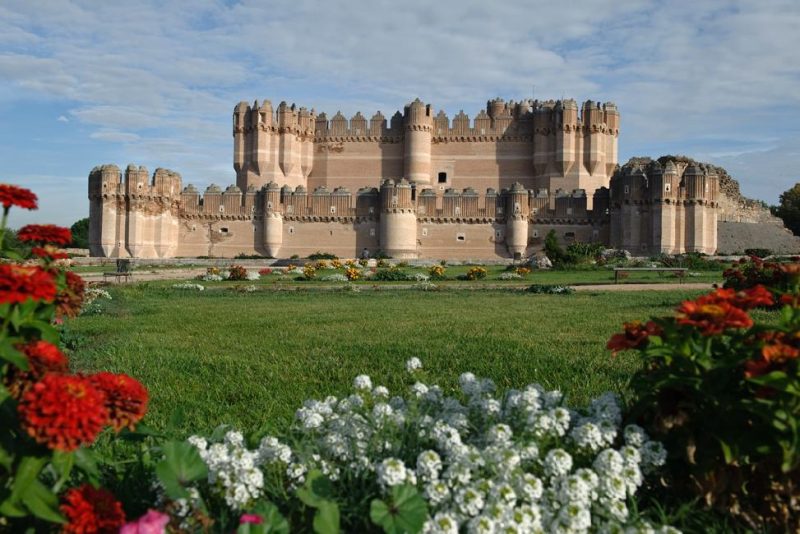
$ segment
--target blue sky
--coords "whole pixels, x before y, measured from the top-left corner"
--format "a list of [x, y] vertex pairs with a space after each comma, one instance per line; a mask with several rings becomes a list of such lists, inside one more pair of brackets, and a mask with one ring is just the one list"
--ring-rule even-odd
[[220, 1], [210, 0], [117, 2], [50, 0], [6, 0], [0, 4], [0, 180], [30, 186], [40, 197], [41, 211], [15, 213], [12, 226], [34, 221], [69, 224], [88, 214], [87, 175], [94, 165], [109, 163], [169, 167], [197, 186], [233, 183], [231, 121], [232, 108], [239, 100], [285, 100], [332, 114], [339, 110], [349, 116], [360, 110], [369, 117], [378, 109], [388, 116], [417, 96], [452, 115], [462, 108], [473, 117], [489, 98], [521, 99], [534, 94], [538, 98], [614, 101], [621, 111], [620, 162], [639, 155], [683, 154], [724, 166], [740, 181], [744, 194], [772, 203], [800, 178], [800, 4], [797, 0], [705, 1], [576, 0], [571, 2], [442, 0], [438, 1]]

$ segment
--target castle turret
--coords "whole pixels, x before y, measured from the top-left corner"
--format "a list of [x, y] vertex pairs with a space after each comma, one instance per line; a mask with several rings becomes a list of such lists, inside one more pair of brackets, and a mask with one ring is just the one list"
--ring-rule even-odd
[[568, 99], [556, 106], [557, 117], [560, 116], [555, 137], [555, 161], [557, 173], [564, 177], [572, 171], [577, 159], [576, 150], [576, 133], [578, 125], [578, 109], [577, 104], [573, 99]]
[[606, 126], [605, 139], [605, 173], [608, 178], [613, 174], [618, 162], [618, 139], [620, 124], [620, 115], [617, 106], [612, 102], [606, 102], [604, 105], [605, 122]]
[[405, 107], [404, 114], [404, 174], [407, 179], [422, 185], [431, 183], [431, 145], [433, 125], [433, 116], [431, 107], [417, 99]]
[[151, 258], [156, 257], [153, 239], [153, 230], [154, 216], [146, 209], [151, 198], [149, 184], [148, 170], [143, 166], [128, 165], [125, 172], [125, 186], [128, 202], [127, 225], [126, 232], [128, 253], [135, 258]]
[[380, 228], [380, 247], [385, 253], [394, 258], [417, 258], [417, 220], [413, 202], [411, 196], [411, 184], [403, 178], [396, 185], [392, 179], [387, 179], [381, 185], [380, 193], [381, 201]]
[[590, 175], [595, 175], [600, 173], [605, 174], [606, 169], [604, 163], [606, 158], [605, 143], [605, 115], [599, 103], [595, 103], [590, 100], [583, 104], [582, 119], [584, 130], [584, 157], [585, 165]]
[[123, 257], [128, 255], [125, 247], [126, 235], [126, 221], [127, 217], [126, 204], [120, 169], [115, 165], [103, 165], [94, 168], [90, 173], [89, 178], [90, 217], [89, 238], [90, 255], [94, 256], [107, 257]]
[[279, 185], [275, 182], [271, 182], [264, 187], [264, 205], [263, 209], [264, 215], [264, 247], [267, 255], [274, 258], [278, 257], [279, 252], [281, 248], [283, 239], [283, 217], [280, 209], [281, 189]]
[[528, 243], [529, 217], [530, 210], [528, 199], [528, 191], [518, 182], [513, 184], [507, 195], [508, 202], [506, 210], [506, 221], [508, 238], [506, 240], [508, 249], [513, 258], [518, 259], [525, 257]]
[[178, 173], [162, 168], [157, 168], [154, 174], [153, 181], [153, 204], [150, 210], [156, 218], [153, 224], [153, 241], [156, 255], [160, 258], [166, 258], [173, 257], [179, 243], [179, 210], [181, 194], [181, 177]]
[[234, 168], [238, 176], [245, 168], [245, 150], [246, 136], [245, 138], [246, 123], [249, 110], [248, 102], [242, 101], [234, 108], [233, 117], [234, 156]]

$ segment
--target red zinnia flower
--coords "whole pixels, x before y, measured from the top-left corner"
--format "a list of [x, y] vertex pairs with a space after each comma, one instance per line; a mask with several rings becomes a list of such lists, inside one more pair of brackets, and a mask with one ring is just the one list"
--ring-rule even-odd
[[68, 363], [67, 357], [60, 351], [58, 347], [48, 342], [40, 340], [16, 347], [27, 356], [28, 370], [24, 371], [15, 367], [10, 367], [3, 381], [13, 398], [19, 400], [34, 382], [39, 381], [47, 372], [61, 373], [67, 371]]
[[772, 293], [762, 285], [759, 284], [753, 287], [736, 292], [730, 299], [731, 303], [735, 306], [745, 310], [763, 306], [773, 306], [775, 303]]
[[147, 410], [148, 400], [148, 393], [145, 387], [138, 381], [124, 374], [115, 374], [108, 372], [101, 372], [88, 377], [94, 387], [102, 391], [106, 397], [106, 405], [109, 415], [109, 424], [118, 432], [126, 427], [132, 429], [137, 422], [143, 418]]
[[108, 421], [108, 411], [105, 405], [106, 399], [104, 393], [96, 388], [84, 377], [55, 374], [47, 374], [24, 394], [18, 406], [21, 424], [27, 433], [39, 443], [47, 445], [49, 448], [68, 452], [77, 449], [81, 444], [93, 442]]
[[734, 306], [731, 302], [712, 294], [701, 297], [695, 301], [684, 301], [677, 310], [677, 323], [698, 327], [702, 335], [707, 336], [719, 334], [729, 328], [749, 328], [754, 323], [745, 311]]
[[116, 533], [125, 524], [125, 514], [121, 504], [108, 489], [95, 488], [87, 483], [77, 488], [70, 489], [63, 497], [60, 509], [69, 522], [63, 528], [63, 532], [73, 534]]
[[755, 360], [750, 360], [745, 363], [745, 374], [744, 372], [746, 378], [753, 378], [761, 376], [770, 372], [772, 368], [771, 363], [765, 360], [761, 359], [757, 359]]
[[63, 246], [71, 243], [72, 237], [70, 229], [50, 224], [44, 225], [38, 225], [34, 224], [23, 226], [17, 233], [17, 237], [20, 241], [40, 243], [46, 243]]
[[44, 247], [33, 247], [30, 254], [50, 261], [62, 259], [68, 259], [69, 255], [62, 250], [51, 245], [47, 245]]
[[65, 271], [65, 277], [66, 285], [63, 290], [59, 292], [56, 298], [57, 314], [62, 316], [73, 317], [77, 316], [80, 312], [84, 299], [85, 284], [82, 278], [72, 271]]
[[32, 210], [37, 209], [37, 197], [34, 193], [27, 189], [12, 185], [6, 184], [0, 184], [0, 201], [6, 210], [13, 206], [17, 206], [25, 209]]
[[52, 274], [37, 266], [23, 266], [15, 264], [0, 264], [0, 303], [21, 303], [30, 298], [35, 301], [53, 301], [56, 295], [56, 285]]
[[624, 323], [624, 332], [613, 335], [607, 343], [607, 349], [612, 350], [612, 356], [616, 356], [617, 353], [626, 350], [639, 348], [644, 346], [651, 335], [661, 335], [662, 331], [660, 327], [651, 320], [644, 324], [638, 321]]

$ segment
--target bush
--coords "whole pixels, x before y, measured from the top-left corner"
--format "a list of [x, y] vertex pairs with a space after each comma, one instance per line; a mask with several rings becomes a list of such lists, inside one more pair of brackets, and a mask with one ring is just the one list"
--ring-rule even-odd
[[229, 269], [228, 276], [228, 280], [237, 281], [243, 281], [248, 279], [248, 272], [246, 268], [240, 265], [232, 265]]
[[643, 363], [641, 370], [631, 377], [629, 385], [633, 393], [629, 418], [644, 426], [672, 452], [669, 459], [670, 482], [674, 493], [694, 492], [698, 497], [719, 510], [736, 516], [751, 528], [763, 530], [762, 519], [771, 529], [796, 531], [800, 526], [800, 518], [794, 508], [800, 495], [800, 372], [798, 364], [800, 353], [800, 295], [796, 284], [782, 298], [785, 303], [776, 326], [754, 323], [747, 310], [774, 304], [772, 293], [760, 285], [745, 290], [721, 289], [692, 301], [682, 303], [675, 316], [625, 324], [623, 332], [612, 337], [607, 347], [615, 352], [630, 349], [637, 350]]
[[762, 248], [749, 248], [744, 250], [744, 254], [748, 256], [761, 258], [762, 259], [772, 255], [773, 254], [770, 249]]
[[571, 294], [575, 292], [574, 288], [567, 286], [555, 285], [535, 284], [528, 287], [526, 291], [531, 293], [538, 294]]
[[466, 280], [473, 281], [485, 278], [487, 274], [487, 270], [482, 267], [477, 266], [470, 268], [467, 272], [462, 278]]
[[339, 257], [334, 254], [325, 252], [318, 251], [308, 256], [308, 259], [313, 261], [320, 260], [333, 260]]
[[445, 276], [446, 268], [442, 265], [435, 265], [430, 267], [428, 271], [429, 276], [431, 280], [442, 280], [446, 279], [446, 274]]
[[718, 270], [723, 267], [723, 263], [718, 260], [709, 259], [705, 254], [693, 252], [679, 255], [671, 255], [663, 254], [652, 259], [665, 267], [684, 267], [695, 271], [702, 270]]
[[797, 284], [800, 277], [800, 263], [791, 261], [787, 262], [765, 262], [756, 256], [739, 260], [723, 273], [724, 282], [723, 287], [739, 290], [752, 288], [758, 285], [764, 285], [779, 295], [790, 290]]
[[565, 255], [564, 251], [558, 242], [556, 231], [551, 229], [545, 237], [544, 246], [544, 250], [546, 255], [554, 265], [559, 263], [563, 263]]
[[372, 277], [373, 280], [382, 281], [406, 281], [407, 277], [405, 273], [395, 268], [387, 268], [385, 269], [378, 269]]

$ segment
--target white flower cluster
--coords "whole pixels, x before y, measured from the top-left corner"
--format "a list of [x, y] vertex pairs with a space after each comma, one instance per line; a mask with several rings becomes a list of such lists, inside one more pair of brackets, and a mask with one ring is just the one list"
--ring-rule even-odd
[[298, 275], [304, 275], [304, 272], [302, 268], [297, 267], [289, 271], [288, 269], [286, 272], [286, 274]]
[[430, 276], [424, 273], [415, 272], [417, 273], [408, 274], [408, 280], [410, 281], [421, 282], [426, 282], [430, 280]]
[[226, 434], [222, 442], [209, 445], [205, 439], [195, 436], [188, 439], [197, 448], [201, 457], [208, 467], [208, 482], [211, 487], [216, 489], [223, 498], [228, 506], [235, 510], [243, 510], [261, 496], [264, 483], [263, 473], [259, 467], [260, 456], [258, 451], [251, 451], [246, 448], [242, 434], [238, 432], [232, 431]]
[[260, 279], [260, 274], [256, 271], [251, 270], [247, 272], [246, 276], [246, 280], [251, 281], [255, 281]]
[[176, 283], [171, 286], [173, 289], [190, 290], [202, 291], [206, 288], [200, 284], [189, 282], [184, 282], [180, 283]]
[[200, 280], [207, 281], [214, 281], [216, 282], [224, 280], [223, 276], [218, 274], [205, 274], [200, 277]]
[[498, 277], [499, 280], [516, 280], [524, 278], [516, 272], [502, 272]]
[[349, 280], [346, 275], [339, 273], [334, 274], [326, 275], [319, 278], [319, 280], [327, 282], [348, 282]]
[[[592, 401], [588, 408], [577, 412], [564, 407], [563, 394], [534, 385], [497, 395], [494, 382], [465, 373], [459, 379], [461, 392], [448, 397], [439, 386], [416, 382], [405, 397], [391, 395], [384, 386], [375, 386], [369, 375], [356, 376], [352, 395], [307, 401], [297, 412], [293, 432], [293, 449], [270, 436], [249, 456], [227, 438], [220, 448], [228, 454], [210, 453], [216, 445], [206, 448], [203, 456], [226, 498], [240, 507], [245, 497], [252, 498], [261, 487], [241, 481], [246, 476], [239, 459], [247, 456], [246, 466], [260, 465], [265, 469], [278, 465], [286, 487], [298, 487], [311, 469], [319, 469], [333, 481], [342, 480], [360, 488], [376, 487], [385, 495], [394, 485], [414, 484], [428, 503], [429, 513], [423, 533], [461, 532], [476, 533], [513, 532], [677, 532], [669, 527], [654, 528], [628, 510], [628, 503], [643, 483], [644, 474], [663, 464], [667, 456], [661, 443], [650, 441], [643, 429], [632, 425], [620, 430], [621, 410], [616, 396], [608, 393]], [[406, 369], [413, 374], [423, 367], [418, 357], [406, 361]]]
[[90, 287], [85, 290], [84, 295], [84, 304], [89, 304], [98, 299], [112, 300], [111, 295], [105, 290], [101, 288], [95, 287]]

